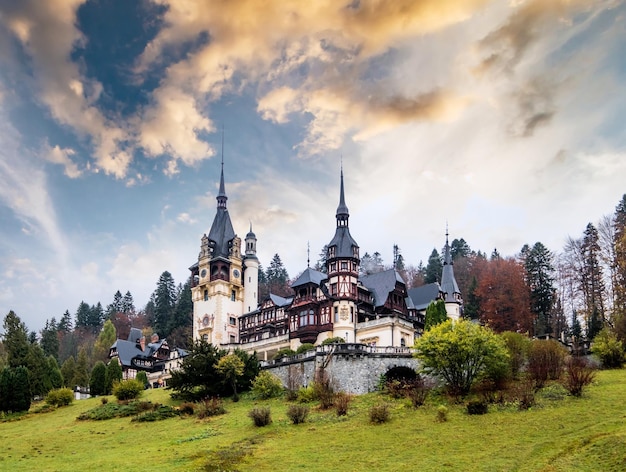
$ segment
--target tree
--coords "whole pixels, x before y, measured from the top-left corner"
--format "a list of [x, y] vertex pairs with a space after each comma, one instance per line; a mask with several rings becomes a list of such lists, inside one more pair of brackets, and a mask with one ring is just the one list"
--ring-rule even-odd
[[613, 220], [614, 230], [613, 234], [614, 240], [614, 259], [613, 263], [615, 279], [613, 283], [614, 287], [614, 308], [617, 314], [622, 316], [626, 316], [626, 195], [625, 193], [616, 208]]
[[90, 306], [83, 301], [81, 301], [76, 311], [75, 318], [75, 324], [76, 328], [85, 328], [89, 327], [91, 312]]
[[135, 312], [135, 308], [134, 304], [133, 297], [130, 291], [127, 291], [123, 298], [122, 303], [122, 312], [126, 314], [134, 314]]
[[318, 271], [323, 273], [327, 273], [327, 268], [326, 266], [328, 249], [328, 245], [324, 245], [322, 249], [319, 254], [318, 259], [314, 265], [314, 269]]
[[72, 385], [78, 386], [85, 387], [89, 384], [89, 370], [88, 359], [87, 354], [84, 348], [80, 350], [76, 363], [75, 367], [74, 376], [72, 380]]
[[244, 373], [244, 364], [240, 357], [234, 354], [229, 354], [220, 358], [215, 367], [217, 371], [232, 388], [233, 392], [233, 401], [238, 401], [239, 397], [237, 391], [237, 381]]
[[218, 348], [202, 339], [195, 340], [188, 353], [183, 359], [180, 369], [172, 372], [172, 376], [168, 383], [170, 388], [176, 391], [181, 398], [189, 400], [200, 399], [217, 395], [221, 390], [220, 386], [221, 380], [220, 376], [216, 370], [215, 366], [224, 354]]
[[470, 256], [472, 252], [470, 247], [462, 237], [461, 239], [454, 239], [450, 245], [450, 252], [452, 260], [456, 263], [457, 260], [461, 258], [466, 258]]
[[48, 364], [46, 357], [42, 348], [38, 344], [30, 345], [29, 353], [27, 357], [26, 367], [28, 368], [28, 376], [30, 387], [30, 391], [33, 396], [42, 396], [52, 389], [52, 385], [49, 373]]
[[114, 314], [124, 312], [123, 307], [123, 297], [120, 291], [118, 289], [114, 295], [112, 303], [107, 306], [106, 312], [106, 316], [109, 320]]
[[94, 366], [91, 373], [90, 382], [89, 380], [90, 394], [93, 395], [106, 395], [106, 366], [102, 361], [98, 361]]
[[6, 367], [0, 372], [0, 411], [7, 412], [17, 412], [26, 411], [30, 408], [31, 402], [31, 395], [28, 376], [28, 369], [22, 365], [14, 368]]
[[522, 264], [515, 260], [499, 258], [489, 261], [480, 259], [480, 276], [475, 293], [478, 298], [480, 307], [480, 320], [496, 332], [511, 331], [532, 334], [534, 326], [534, 318], [530, 310], [530, 293], [525, 281], [525, 273]]
[[380, 253], [376, 251], [371, 255], [367, 252], [362, 256], [360, 262], [359, 271], [360, 275], [367, 275], [380, 272], [384, 269], [383, 261]]
[[530, 290], [530, 309], [535, 317], [535, 334], [539, 336], [543, 336], [552, 332], [552, 321], [551, 316], [556, 296], [554, 282], [554, 267], [552, 262], [553, 257], [549, 250], [540, 242], [536, 242], [532, 249], [525, 245], [526, 250], [522, 250], [523, 259], [526, 276], [526, 282]]
[[454, 321], [449, 320], [425, 332], [415, 343], [416, 357], [422, 361], [423, 371], [428, 374], [434, 374], [444, 379], [451, 392], [457, 395], [464, 395], [468, 393], [472, 384], [480, 374], [499, 365], [505, 365], [508, 361], [508, 354], [503, 340], [487, 328], [465, 320]]
[[64, 332], [68, 333], [72, 331], [73, 328], [71, 315], [67, 309], [64, 314], [62, 316], [60, 321], [59, 322], [57, 327], [59, 332]]
[[113, 357], [109, 363], [106, 367], [105, 378], [105, 394], [109, 394], [112, 392], [113, 384], [122, 380], [123, 376], [123, 372], [121, 367], [117, 358]]
[[424, 327], [425, 332], [430, 329], [434, 326], [438, 325], [442, 323], [448, 319], [444, 300], [435, 300], [429, 304], [426, 310], [425, 316]]
[[115, 328], [111, 320], [107, 320], [104, 324], [102, 329], [98, 336], [94, 345], [92, 356], [92, 362], [105, 361], [108, 359], [109, 351], [111, 347], [116, 341], [117, 337]]
[[48, 371], [48, 375], [50, 383], [52, 389], [57, 389], [63, 387], [63, 377], [57, 361], [54, 356], [48, 356], [47, 361]]
[[174, 279], [168, 271], [164, 271], [159, 278], [156, 289], [152, 296], [154, 304], [154, 318], [152, 324], [155, 332], [164, 338], [169, 334], [168, 327], [173, 316], [176, 302], [176, 292]]
[[168, 326], [168, 334], [176, 333], [178, 339], [174, 340], [170, 335], [168, 338], [174, 345], [181, 347], [186, 344], [186, 338], [191, 337], [191, 329], [193, 321], [193, 303], [191, 293], [191, 289], [190, 278], [184, 284], [177, 286], [175, 307]]
[[599, 238], [597, 230], [593, 224], [589, 223], [586, 228], [584, 233], [581, 247], [583, 259], [583, 269], [581, 273], [581, 283], [585, 301], [585, 308], [587, 331], [587, 339], [593, 339], [597, 333], [601, 330], [605, 322], [604, 301], [604, 285], [602, 269], [600, 262], [600, 248], [598, 242]]
[[427, 284], [433, 283], [441, 281], [441, 277], [443, 266], [441, 258], [437, 250], [434, 248], [429, 257], [428, 262], [425, 269], [425, 273], [424, 282]]
[[63, 379], [63, 384], [64, 386], [73, 388], [74, 386], [72, 382], [74, 378], [76, 368], [76, 364], [73, 356], [69, 356], [64, 362], [61, 367], [61, 371]]
[[43, 350], [47, 357], [51, 355], [58, 359], [59, 353], [59, 345], [60, 347], [59, 338], [58, 327], [54, 316], [50, 321], [46, 320], [45, 326], [41, 333], [41, 339], [40, 343]]
[[3, 342], [7, 357], [7, 362], [8, 366], [14, 368], [20, 366], [26, 365], [29, 349], [28, 334], [26, 326], [15, 313], [11, 310], [5, 317], [3, 325], [4, 333]]
[[275, 253], [269, 266], [266, 271], [266, 275], [269, 292], [282, 296], [286, 296], [290, 294], [291, 290], [288, 285], [289, 278], [287, 270], [285, 268], [279, 255]]
[[476, 294], [478, 283], [477, 279], [474, 275], [471, 280], [467, 293], [465, 296], [464, 312], [464, 317], [471, 320], [478, 319], [479, 315], [479, 300]]

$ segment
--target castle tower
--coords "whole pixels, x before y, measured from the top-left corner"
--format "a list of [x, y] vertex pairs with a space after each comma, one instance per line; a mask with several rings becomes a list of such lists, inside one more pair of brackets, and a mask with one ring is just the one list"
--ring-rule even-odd
[[453, 263], [448, 239], [448, 231], [446, 227], [446, 241], [444, 251], [444, 259], [441, 282], [441, 289], [445, 294], [445, 306], [448, 317], [457, 320], [462, 316], [462, 312], [463, 302], [459, 288], [454, 275]]
[[336, 215], [336, 233], [327, 247], [327, 258], [326, 265], [328, 277], [327, 287], [332, 303], [332, 310], [333, 336], [342, 337], [348, 342], [355, 342], [354, 335], [357, 319], [357, 286], [360, 260], [359, 255], [359, 247], [350, 234], [348, 225], [349, 213], [345, 200], [344, 189], [343, 170], [341, 170], [340, 179], [340, 197]]
[[217, 197], [217, 210], [209, 234], [202, 237], [198, 263], [191, 267], [193, 277], [192, 298], [194, 304], [193, 333], [194, 339], [202, 338], [215, 345], [225, 344], [237, 342], [238, 334], [237, 318], [243, 313], [244, 292], [243, 283], [243, 269], [241, 253], [241, 241], [234, 232], [227, 207], [227, 199], [224, 182], [224, 163], [222, 157], [222, 165], [219, 191]]
[[252, 230], [252, 225], [250, 222], [250, 230], [246, 236], [245, 241], [245, 255], [243, 260], [244, 266], [244, 276], [243, 280], [244, 286], [244, 313], [248, 313], [256, 309], [258, 304], [258, 278], [259, 262], [256, 253], [256, 245], [257, 239]]

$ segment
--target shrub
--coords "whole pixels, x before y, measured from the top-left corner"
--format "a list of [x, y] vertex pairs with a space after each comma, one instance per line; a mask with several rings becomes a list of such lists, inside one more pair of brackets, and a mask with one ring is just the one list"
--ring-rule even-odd
[[190, 402], [184, 402], [179, 406], [179, 410], [180, 414], [185, 415], [193, 415], [195, 412], [195, 404]]
[[106, 405], [108, 402], [108, 398], [106, 397], [101, 397], [101, 401], [100, 399], [102, 405]]
[[123, 380], [119, 382], [115, 382], [113, 386], [113, 394], [119, 401], [123, 401], [135, 399], [140, 396], [144, 389], [144, 385], [136, 379], [129, 379], [127, 380]]
[[517, 383], [514, 393], [515, 399], [518, 403], [518, 408], [521, 410], [527, 410], [532, 407], [535, 403], [535, 381], [531, 378], [526, 378]]
[[164, 405], [156, 405], [156, 408], [146, 411], [142, 412], [133, 418], [132, 418], [131, 422], [150, 422], [162, 420], [177, 416], [178, 412], [171, 407]]
[[320, 408], [324, 410], [331, 408], [334, 404], [335, 394], [331, 381], [324, 369], [320, 369], [316, 371], [315, 380], [312, 385], [314, 393], [314, 397], [320, 401]]
[[448, 408], [444, 405], [439, 405], [437, 409], [437, 415], [436, 417], [437, 421], [442, 422], [446, 422], [448, 419]]
[[322, 341], [321, 345], [335, 344], [340, 343], [345, 343], [345, 342], [344, 338], [340, 337], [330, 337], [332, 338], [328, 338], [323, 341]]
[[307, 417], [309, 413], [309, 406], [293, 404], [288, 407], [286, 414], [294, 425], [300, 424], [305, 422]]
[[526, 361], [531, 342], [529, 338], [519, 333], [507, 331], [500, 334], [504, 341], [509, 354], [509, 364], [511, 376], [515, 379], [517, 379]]
[[149, 387], [149, 384], [146, 372], [142, 371], [139, 371], [136, 376], [136, 380], [142, 383], [145, 389], [148, 385]]
[[406, 395], [411, 401], [413, 407], [418, 408], [424, 404], [429, 393], [432, 389], [433, 385], [433, 380], [420, 376], [417, 377], [417, 378], [410, 382], [406, 390]]
[[314, 401], [317, 399], [315, 390], [314, 390], [312, 385], [298, 389], [296, 397], [298, 402], [303, 403], [309, 403]]
[[254, 425], [258, 427], [268, 426], [272, 421], [271, 418], [271, 412], [269, 407], [256, 407], [249, 412], [248, 415], [253, 421]]
[[221, 415], [227, 413], [223, 405], [223, 401], [218, 397], [212, 397], [202, 400], [198, 405], [198, 417], [202, 419], [203, 418]]
[[254, 380], [252, 386], [252, 392], [254, 397], [260, 399], [267, 399], [279, 397], [283, 394], [283, 386], [281, 380], [273, 374], [267, 371], [262, 371]]
[[66, 406], [72, 403], [74, 399], [74, 395], [71, 389], [67, 388], [63, 388], [59, 389], [50, 390], [47, 395], [45, 400], [47, 404], [59, 407], [60, 406]]
[[102, 361], [98, 361], [93, 368], [91, 374], [89, 382], [90, 394], [95, 396], [102, 395], [106, 394], [106, 366]]
[[472, 400], [467, 403], [466, 408], [467, 406], [467, 411], [469, 415], [482, 415], [488, 413], [488, 403], [482, 400]]
[[583, 391], [583, 388], [591, 383], [595, 376], [595, 371], [584, 358], [576, 357], [569, 357], [566, 363], [566, 377], [564, 382], [564, 386], [573, 396], [580, 397]]
[[306, 352], [315, 348], [315, 345], [311, 343], [304, 343], [298, 347], [296, 351], [296, 354], [300, 354]]
[[390, 409], [388, 403], [379, 403], [372, 406], [369, 411], [370, 422], [376, 424], [382, 424], [388, 422], [390, 418]]
[[348, 394], [344, 392], [338, 392], [335, 396], [334, 402], [334, 406], [337, 414], [337, 416], [343, 416], [347, 415], [348, 410], [350, 402], [352, 401], [352, 397]]
[[563, 368], [563, 364], [566, 354], [565, 348], [555, 341], [551, 340], [533, 340], [528, 353], [528, 373], [530, 377], [535, 383], [536, 388], [542, 388], [548, 379], [555, 380], [560, 378]]
[[605, 328], [603, 328], [594, 339], [591, 352], [599, 358], [604, 368], [621, 368], [625, 359], [624, 346], [614, 333]]
[[277, 351], [277, 352], [273, 358], [273, 360], [277, 360], [283, 358], [283, 357], [287, 357], [295, 355], [296, 353], [293, 349], [289, 348], [282, 348]]

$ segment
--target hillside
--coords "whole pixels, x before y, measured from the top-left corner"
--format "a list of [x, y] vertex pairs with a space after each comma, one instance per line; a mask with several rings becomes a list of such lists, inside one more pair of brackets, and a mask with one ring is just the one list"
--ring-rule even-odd
[[[321, 412], [312, 404], [308, 422], [295, 427], [286, 416], [287, 401], [277, 400], [257, 402], [244, 397], [239, 403], [226, 402], [227, 414], [204, 420], [180, 417], [149, 423], [137, 423], [125, 418], [102, 421], [76, 421], [78, 414], [100, 405], [100, 399], [83, 400], [49, 413], [30, 414], [18, 421], [0, 423], [0, 470], [23, 471], [52, 471], [79, 468], [83, 470], [124, 471], [157, 467], [161, 470], [232, 470], [261, 472], [278, 470], [345, 471], [377, 470], [466, 471], [626, 471], [626, 413], [623, 402], [626, 395], [626, 371], [599, 371], [595, 382], [580, 399], [568, 396], [558, 387], [548, 387], [538, 397], [538, 404], [527, 411], [518, 411], [514, 405], [492, 406], [485, 416], [468, 416], [463, 405], [449, 405], [448, 422], [437, 422], [435, 413], [440, 400], [432, 400], [424, 407], [414, 411], [404, 400], [392, 400], [379, 394], [369, 394], [356, 398], [347, 417], [337, 417], [333, 411]], [[383, 399], [391, 403], [390, 423], [375, 426], [369, 422], [369, 407]], [[256, 405], [271, 406], [273, 424], [264, 428], [255, 428], [247, 414]], [[167, 390], [155, 390], [144, 393], [144, 400], [171, 404]]]

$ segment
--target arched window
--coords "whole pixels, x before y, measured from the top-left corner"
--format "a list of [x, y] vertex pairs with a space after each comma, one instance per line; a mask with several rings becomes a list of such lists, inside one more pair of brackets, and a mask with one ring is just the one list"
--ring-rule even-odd
[[204, 292], [204, 301], [208, 301], [208, 290], [205, 289]]

